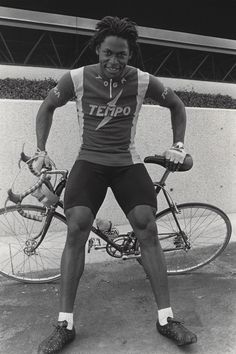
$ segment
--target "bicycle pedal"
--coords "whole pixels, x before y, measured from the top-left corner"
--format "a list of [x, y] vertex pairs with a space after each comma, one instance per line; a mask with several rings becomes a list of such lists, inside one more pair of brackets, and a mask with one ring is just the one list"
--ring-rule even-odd
[[133, 255], [123, 255], [122, 258], [124, 260], [135, 259], [140, 258], [140, 255], [136, 255], [132, 254]]
[[94, 246], [94, 249], [97, 250], [106, 249], [106, 246]]

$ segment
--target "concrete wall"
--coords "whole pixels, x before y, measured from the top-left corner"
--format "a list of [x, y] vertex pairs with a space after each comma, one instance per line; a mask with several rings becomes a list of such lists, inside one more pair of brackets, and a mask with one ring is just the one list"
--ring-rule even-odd
[[[220, 94], [224, 95], [228, 95], [236, 99], [236, 84], [232, 83], [227, 83], [213, 82], [193, 80], [171, 78], [167, 78], [161, 77], [160, 79], [166, 86], [170, 87], [174, 90], [179, 90], [194, 91], [200, 93]], [[41, 68], [25, 66], [0, 65], [0, 79], [9, 78], [17, 78], [36, 79], [40, 79], [51, 78], [55, 80], [59, 80], [60, 78], [67, 70], [63, 69], [45, 68]]]
[[[208, 202], [217, 205], [228, 213], [236, 212], [236, 110], [230, 110], [192, 108], [187, 108], [188, 123], [186, 137], [186, 150], [192, 154], [194, 161], [194, 166], [191, 171], [171, 174], [169, 178], [168, 189], [175, 200], [179, 202], [194, 201]], [[25, 150], [27, 154], [32, 155], [35, 150], [35, 117], [41, 101], [34, 101], [0, 100], [0, 165], [1, 169], [0, 178], [0, 205], [4, 204], [7, 189], [10, 187], [18, 172], [17, 164], [22, 145], [26, 143]], [[76, 157], [79, 143], [79, 131], [77, 121], [75, 103], [71, 102], [56, 110], [47, 148], [51, 157], [56, 163], [57, 167], [70, 169]], [[162, 152], [172, 144], [172, 135], [169, 110], [158, 106], [147, 106], [142, 107], [136, 135], [137, 149], [143, 158], [148, 155]], [[124, 224], [128, 222], [123, 213], [119, 208], [111, 192], [109, 191], [98, 216], [109, 218], [117, 224]], [[25, 169], [17, 178], [15, 185], [24, 188], [28, 187], [32, 180], [30, 173]], [[160, 166], [146, 165], [153, 179], [158, 180], [164, 170]], [[159, 203], [160, 208], [164, 208], [164, 202], [161, 197]]]

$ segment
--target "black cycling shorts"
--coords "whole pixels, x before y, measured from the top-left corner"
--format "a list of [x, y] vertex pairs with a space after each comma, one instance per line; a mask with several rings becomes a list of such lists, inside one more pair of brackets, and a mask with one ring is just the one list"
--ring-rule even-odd
[[126, 215], [137, 205], [148, 205], [157, 210], [157, 202], [155, 190], [151, 179], [144, 165], [140, 163], [128, 166], [106, 166], [89, 162], [84, 160], [77, 160], [74, 165], [70, 173], [66, 186], [64, 200], [64, 209], [66, 210], [75, 206], [84, 206], [89, 207], [95, 218], [99, 209], [105, 198], [108, 187], [112, 189], [114, 195], [118, 203]]

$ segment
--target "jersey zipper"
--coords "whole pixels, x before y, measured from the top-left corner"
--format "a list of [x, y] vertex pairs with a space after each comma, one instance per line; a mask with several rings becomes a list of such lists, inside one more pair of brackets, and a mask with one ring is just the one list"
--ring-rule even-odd
[[110, 79], [110, 98], [112, 98], [112, 79]]

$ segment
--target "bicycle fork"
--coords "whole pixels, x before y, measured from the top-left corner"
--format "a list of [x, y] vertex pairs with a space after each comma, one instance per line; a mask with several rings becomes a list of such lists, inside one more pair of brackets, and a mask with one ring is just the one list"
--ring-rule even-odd
[[184, 247], [182, 247], [183, 249], [188, 250], [192, 247], [191, 246], [187, 236], [183, 231], [181, 228], [180, 224], [176, 215], [179, 214], [181, 214], [181, 212], [178, 208], [177, 204], [175, 203], [171, 197], [164, 188], [162, 188], [165, 185], [163, 181], [162, 184], [157, 186], [156, 189], [158, 188], [157, 193], [158, 194], [161, 188], [162, 190], [164, 195], [172, 214], [176, 224], [179, 232], [177, 236], [176, 235], [177, 239], [174, 242], [177, 248], [179, 243], [180, 246], [183, 240], [184, 243]]
[[[24, 253], [28, 256], [35, 255], [37, 249], [43, 241], [51, 223], [55, 210], [55, 209], [56, 208], [52, 207], [45, 212], [46, 218], [46, 219], [43, 224], [42, 228], [38, 234], [34, 237], [33, 238], [28, 240], [25, 242]], [[35, 220], [31, 215], [26, 215], [27, 218]], [[39, 220], [38, 220], [36, 221], [41, 221]]]

